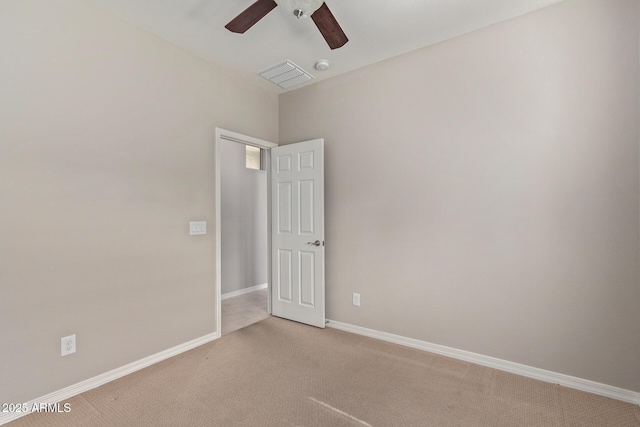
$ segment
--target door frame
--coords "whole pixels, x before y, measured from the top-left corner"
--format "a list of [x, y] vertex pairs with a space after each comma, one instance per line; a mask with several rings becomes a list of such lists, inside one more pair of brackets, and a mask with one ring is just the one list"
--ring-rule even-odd
[[[269, 184], [271, 180], [270, 161], [270, 149], [278, 146], [278, 144], [246, 135], [216, 127], [215, 132], [214, 161], [215, 179], [215, 273], [216, 313], [216, 333], [218, 338], [222, 336], [221, 303], [221, 194], [220, 145], [222, 140], [235, 142], [260, 148], [265, 150], [265, 156], [267, 175], [267, 181]], [[268, 274], [268, 303], [267, 312], [271, 315], [271, 248], [272, 244], [271, 237], [271, 187], [268, 183], [267, 188], [267, 216]]]

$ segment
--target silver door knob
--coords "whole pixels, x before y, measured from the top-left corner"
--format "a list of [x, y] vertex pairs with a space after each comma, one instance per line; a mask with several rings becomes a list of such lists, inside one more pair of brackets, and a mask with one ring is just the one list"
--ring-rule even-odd
[[319, 247], [321, 244], [322, 243], [318, 240], [314, 241], [316, 242], [307, 242], [308, 245], [313, 245], [317, 247]]

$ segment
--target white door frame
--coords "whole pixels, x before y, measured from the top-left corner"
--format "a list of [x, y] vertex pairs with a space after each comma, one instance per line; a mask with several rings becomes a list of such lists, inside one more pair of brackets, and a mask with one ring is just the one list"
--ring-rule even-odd
[[[221, 305], [221, 184], [220, 161], [220, 145], [222, 140], [230, 141], [265, 149], [266, 153], [267, 171], [267, 182], [270, 183], [271, 175], [270, 166], [270, 153], [269, 149], [278, 146], [278, 144], [223, 129], [216, 127], [215, 132], [214, 163], [215, 171], [215, 250], [216, 254], [215, 265], [216, 275], [215, 279], [216, 295], [216, 333], [219, 338], [222, 334]], [[267, 198], [267, 213], [268, 233], [267, 237], [268, 251], [268, 306], [267, 311], [271, 315], [271, 244], [271, 185], [268, 183], [267, 188], [268, 193]]]

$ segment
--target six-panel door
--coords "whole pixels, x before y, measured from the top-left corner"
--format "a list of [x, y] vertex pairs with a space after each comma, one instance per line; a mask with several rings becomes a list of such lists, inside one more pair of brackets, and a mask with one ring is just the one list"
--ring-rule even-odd
[[320, 139], [282, 146], [271, 149], [272, 245], [272, 314], [281, 317], [323, 328], [325, 324], [324, 241], [324, 141]]

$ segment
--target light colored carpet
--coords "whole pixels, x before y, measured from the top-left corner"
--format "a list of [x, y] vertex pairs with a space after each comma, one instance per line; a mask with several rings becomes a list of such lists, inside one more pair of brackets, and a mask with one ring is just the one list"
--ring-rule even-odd
[[230, 333], [215, 341], [70, 399], [73, 412], [66, 414], [32, 414], [15, 421], [11, 426], [297, 426], [551, 426], [636, 427], [640, 425], [640, 410], [638, 406], [529, 379], [488, 368], [331, 329], [319, 329], [272, 317], [243, 329]]

